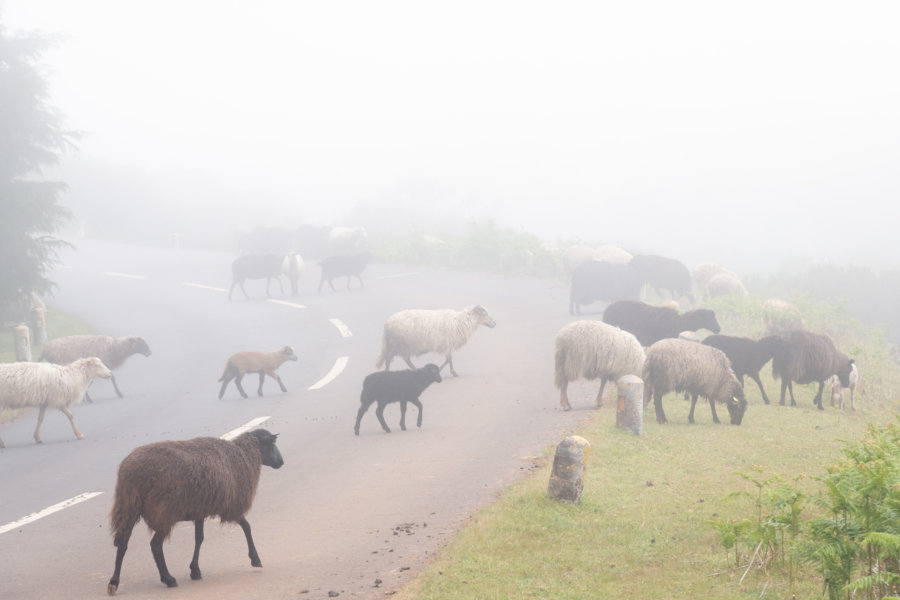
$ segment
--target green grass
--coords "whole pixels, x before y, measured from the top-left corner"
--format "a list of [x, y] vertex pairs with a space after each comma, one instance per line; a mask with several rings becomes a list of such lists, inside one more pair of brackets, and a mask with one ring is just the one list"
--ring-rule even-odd
[[[75, 317], [51, 309], [46, 316], [46, 323], [48, 334], [51, 338], [80, 334], [92, 333], [92, 329], [87, 324]], [[7, 362], [12, 362], [16, 360], [13, 333], [11, 329], [7, 329], [4, 335], [0, 337], [0, 363]], [[7, 422], [19, 414], [22, 410], [12, 410], [0, 409], [0, 423]], [[43, 345], [34, 343], [32, 338], [32, 359], [37, 360], [40, 356]]]
[[[761, 375], [774, 405], [765, 406], [753, 381], [747, 380], [748, 411], [741, 426], [713, 425], [708, 406], [698, 404], [695, 425], [686, 424], [689, 404], [673, 393], [663, 398], [669, 425], [656, 424], [652, 407], [645, 413], [642, 437], [616, 429], [614, 406], [601, 407], [589, 426], [575, 432], [592, 444], [581, 505], [567, 505], [548, 499], [546, 492], [552, 461], [551, 447], [534, 475], [509, 487], [499, 501], [477, 514], [421, 575], [396, 596], [402, 599], [577, 598], [698, 598], [717, 599], [822, 597], [822, 579], [811, 567], [790, 560], [787, 552], [761, 567], [758, 562], [745, 574], [753, 549], [724, 547], [714, 524], [757, 520], [756, 487], [740, 473], [763, 479], [778, 476], [810, 497], [822, 496], [822, 485], [817, 479], [840, 455], [845, 441], [859, 439], [869, 423], [883, 424], [893, 420], [900, 377], [881, 335], [846, 317], [842, 308], [817, 305], [809, 299], [790, 299], [800, 304], [810, 330], [826, 331], [857, 360], [864, 383], [857, 392], [857, 411], [831, 409], [826, 391], [824, 412], [811, 407], [815, 386], [793, 386], [799, 407], [777, 406], [780, 388], [765, 368]], [[725, 333], [756, 336], [761, 333], [761, 299], [717, 300], [713, 305]], [[808, 501], [800, 519], [812, 518], [818, 509]], [[586, 402], [595, 387], [583, 387]]]

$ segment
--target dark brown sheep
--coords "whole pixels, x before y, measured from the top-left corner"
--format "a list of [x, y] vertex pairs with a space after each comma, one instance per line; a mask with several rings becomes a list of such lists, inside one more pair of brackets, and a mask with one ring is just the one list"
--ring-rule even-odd
[[252, 567], [262, 567], [245, 515], [249, 510], [255, 495], [262, 464], [277, 469], [283, 465], [283, 459], [275, 444], [277, 436], [263, 429], [243, 433], [232, 441], [209, 437], [202, 437], [184, 441], [165, 441], [138, 447], [129, 454], [119, 466], [114, 503], [110, 518], [115, 545], [117, 549], [114, 572], [108, 583], [108, 595], [114, 595], [118, 588], [122, 563], [133, 528], [142, 517], [154, 534], [149, 545], [162, 581], [171, 588], [178, 584], [166, 567], [162, 545], [178, 521], [193, 521], [195, 526], [195, 547], [190, 568], [191, 580], [202, 578], [198, 563], [200, 546], [203, 540], [203, 523], [206, 518], [218, 516], [221, 522], [239, 523], [246, 536]]
[[772, 376], [781, 380], [781, 393], [780, 404], [785, 405], [786, 390], [790, 392], [791, 406], [796, 406], [791, 383], [805, 384], [819, 382], [819, 387], [813, 402], [821, 411], [823, 408], [822, 397], [825, 381], [836, 374], [844, 387], [849, 387], [849, 377], [854, 361], [838, 350], [828, 335], [812, 333], [804, 330], [793, 330], [782, 335], [785, 341], [783, 348], [776, 353], [772, 362]]
[[745, 375], [749, 376], [757, 383], [765, 404], [770, 404], [769, 399], [762, 384], [759, 373], [762, 368], [783, 346], [785, 342], [780, 336], [768, 336], [758, 340], [742, 337], [719, 335], [712, 335], [705, 338], [702, 343], [719, 349], [725, 353], [729, 360], [733, 370], [743, 388]]
[[670, 338], [677, 338], [682, 331], [695, 331], [702, 328], [708, 329], [714, 333], [719, 333], [721, 329], [712, 310], [706, 309], [697, 309], [680, 314], [674, 308], [654, 306], [642, 302], [624, 300], [611, 303], [604, 312], [602, 320], [607, 323], [618, 327], [633, 334], [643, 346], [647, 347], [660, 340]]
[[230, 301], [235, 286], [239, 286], [245, 297], [250, 299], [243, 286], [245, 279], [266, 279], [266, 295], [270, 296], [269, 289], [270, 280], [275, 279], [279, 284], [282, 295], [285, 294], [281, 277], [281, 266], [283, 257], [275, 254], [262, 254], [258, 255], [248, 254], [237, 258], [232, 263], [232, 270], [233, 280], [227, 296]]

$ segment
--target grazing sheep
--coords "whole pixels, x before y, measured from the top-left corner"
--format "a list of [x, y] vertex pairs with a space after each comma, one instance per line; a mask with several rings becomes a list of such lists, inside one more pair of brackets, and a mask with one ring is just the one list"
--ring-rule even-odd
[[694, 410], [698, 396], [706, 397], [709, 401], [714, 422], [719, 423], [715, 406], [716, 402], [725, 404], [729, 412], [732, 425], [740, 425], [747, 406], [742, 387], [731, 368], [728, 358], [723, 352], [710, 346], [678, 339], [664, 339], [653, 344], [647, 351], [642, 376], [644, 383], [644, 402], [646, 406], [653, 397], [657, 423], [663, 424], [667, 421], [662, 405], [662, 396], [670, 391], [691, 393], [692, 398], [688, 421], [694, 424]]
[[362, 227], [333, 227], [329, 232], [328, 238], [330, 251], [332, 255], [342, 255], [359, 253], [364, 250], [367, 236], [366, 230]]
[[780, 404], [784, 406], [786, 391], [790, 390], [791, 406], [796, 406], [792, 388], [792, 382], [803, 384], [818, 382], [819, 386], [813, 402], [821, 411], [823, 408], [822, 397], [825, 381], [833, 375], [837, 375], [842, 386], [849, 387], [849, 377], [854, 361], [838, 350], [827, 335], [817, 334], [802, 330], [795, 330], [782, 334], [786, 344], [775, 355], [772, 362], [772, 373], [774, 378], [781, 379], [781, 397]]
[[[837, 375], [833, 375], [829, 380], [831, 391], [831, 406], [834, 406], [836, 401], [838, 401], [838, 405], [841, 411], [844, 407], [844, 402], [843, 387]], [[851, 365], [851, 370], [849, 376], [849, 385], [851, 404], [851, 410], [855, 410], [855, 406], [854, 393], [858, 383], [859, 378], [859, 374], [855, 363]]]
[[580, 307], [598, 301], [637, 300], [640, 296], [644, 281], [640, 273], [630, 264], [616, 264], [600, 261], [592, 260], [580, 264], [573, 272], [571, 278], [569, 312], [572, 316], [581, 313]]
[[598, 321], [590, 320], [583, 320], [574, 322], [562, 328], [556, 336], [555, 353], [555, 384], [560, 391], [560, 405], [565, 410], [571, 409], [567, 394], [568, 383], [581, 378], [592, 380], [600, 378], [601, 382], [596, 401], [597, 407], [601, 406], [604, 387], [609, 380], [615, 381], [626, 375], [641, 376], [644, 359], [644, 351], [637, 339], [630, 333]]
[[[102, 335], [72, 335], [53, 339], [45, 345], [39, 360], [61, 365], [68, 364], [79, 358], [84, 358], [93, 356], [98, 357], [112, 372], [121, 367], [128, 358], [136, 353], [149, 357], [152, 353], [144, 338], [137, 336], [131, 336], [115, 338]], [[114, 373], [109, 377], [119, 398], [125, 397], [118, 387]], [[88, 402], [93, 402], [86, 391], [85, 398]]]
[[610, 304], [604, 312], [602, 321], [618, 327], [635, 335], [643, 346], [649, 346], [662, 339], [677, 338], [683, 331], [695, 331], [702, 328], [708, 329], [714, 333], [719, 333], [721, 329], [712, 310], [708, 309], [697, 309], [680, 314], [672, 308], [654, 306], [641, 302], [624, 300]]
[[798, 308], [792, 304], [780, 299], [775, 298], [771, 298], [764, 301], [762, 309], [763, 313], [762, 320], [766, 335], [779, 335], [789, 331], [807, 329]]
[[[37, 424], [33, 437], [36, 443], [41, 443], [40, 429], [47, 408], [57, 408], [66, 415], [72, 426], [76, 438], [80, 440], [85, 438], [75, 423], [74, 418], [68, 407], [81, 402], [89, 385], [95, 377], [110, 378], [111, 372], [98, 357], [80, 358], [67, 365], [59, 365], [47, 363], [21, 362], [0, 364], [0, 409], [6, 408], [13, 409], [35, 406], [39, 408]], [[6, 446], [0, 438], [0, 449]]]
[[350, 255], [339, 255], [327, 257], [318, 263], [321, 268], [321, 276], [318, 288], [320, 294], [323, 284], [327, 281], [332, 290], [336, 291], [332, 281], [336, 277], [347, 276], [347, 289], [350, 290], [351, 277], [355, 276], [359, 281], [362, 287], [365, 287], [361, 275], [367, 266], [371, 258], [371, 254], [368, 251]]
[[743, 387], [745, 374], [749, 376], [757, 383], [765, 404], [769, 404], [770, 402], [758, 374], [762, 368], [784, 345], [784, 340], [778, 336], [768, 336], [757, 341], [749, 338], [720, 335], [712, 335], [705, 338], [702, 343], [719, 349], [724, 352], [729, 359], [732, 369]]
[[255, 255], [251, 254], [238, 257], [233, 261], [232, 266], [233, 280], [227, 298], [231, 300], [233, 290], [238, 284], [247, 299], [250, 299], [244, 288], [244, 280], [249, 279], [266, 279], [266, 295], [270, 296], [269, 285], [271, 279], [275, 279], [279, 284], [282, 294], [284, 294], [283, 284], [281, 280], [281, 270], [282, 258], [278, 255], [270, 254]]
[[630, 262], [631, 267], [639, 273], [646, 284], [654, 288], [658, 296], [662, 297], [662, 290], [668, 291], [674, 300], [686, 295], [693, 304], [692, 283], [691, 273], [683, 263], [677, 260], [656, 255], [636, 255]]
[[292, 251], [287, 254], [282, 261], [281, 266], [281, 272], [289, 281], [291, 288], [291, 295], [295, 297], [298, 293], [298, 285], [299, 279], [305, 269], [304, 261], [300, 255]]
[[292, 346], [285, 346], [277, 350], [269, 351], [241, 351], [231, 355], [227, 361], [223, 372], [218, 381], [222, 382], [219, 394], [221, 400], [229, 382], [234, 378], [236, 387], [243, 398], [248, 398], [241, 384], [243, 376], [247, 373], [259, 373], [259, 380], [258, 395], [263, 396], [262, 389], [265, 375], [268, 375], [277, 381], [283, 393], [288, 391], [276, 371], [286, 360], [297, 361], [298, 359]]
[[732, 296], [745, 297], [750, 296], [740, 279], [733, 275], [724, 273], [719, 273], [712, 277], [707, 284], [706, 289], [706, 294], [710, 297]]
[[382, 350], [375, 367], [380, 369], [384, 364], [384, 370], [388, 372], [392, 359], [396, 356], [402, 357], [411, 369], [416, 369], [409, 358], [432, 352], [443, 354], [446, 358], [440, 369], [448, 365], [450, 372], [454, 377], [458, 376], [452, 362], [452, 353], [464, 345], [481, 324], [491, 329], [497, 324], [482, 305], [468, 306], [462, 310], [444, 309], [431, 310], [417, 309], [400, 311], [389, 317], [384, 326]]
[[732, 271], [720, 265], [712, 263], [703, 263], [694, 268], [692, 275], [693, 285], [695, 290], [702, 295], [708, 295], [708, 286], [709, 282], [715, 275], [722, 274], [730, 275], [739, 280], [737, 275]]
[[142, 517], [154, 534], [149, 545], [162, 582], [171, 588], [178, 584], [167, 568], [162, 545], [178, 521], [194, 521], [195, 546], [190, 568], [190, 579], [200, 580], [199, 552], [203, 539], [204, 519], [217, 516], [221, 522], [239, 523], [245, 535], [252, 567], [262, 567], [245, 515], [251, 507], [257, 488], [262, 465], [278, 469], [285, 463], [276, 445], [277, 436], [261, 428], [241, 434], [232, 441], [209, 437], [201, 437], [184, 441], [164, 441], [141, 446], [132, 451], [120, 464], [110, 519], [116, 554], [114, 572], [108, 583], [108, 595], [114, 595], [118, 589], [122, 563], [133, 528]]
[[422, 405], [418, 397], [432, 383], [441, 383], [440, 367], [434, 364], [430, 363], [418, 369], [391, 372], [387, 371], [380, 371], [367, 375], [364, 380], [360, 400], [361, 405], [358, 412], [354, 429], [355, 435], [359, 436], [359, 431], [361, 419], [372, 403], [377, 403], [376, 415], [385, 433], [391, 433], [384, 419], [383, 414], [386, 405], [393, 402], [399, 402], [401, 413], [400, 424], [401, 430], [406, 431], [405, 419], [407, 403], [412, 404], [418, 408], [417, 427], [422, 427]]

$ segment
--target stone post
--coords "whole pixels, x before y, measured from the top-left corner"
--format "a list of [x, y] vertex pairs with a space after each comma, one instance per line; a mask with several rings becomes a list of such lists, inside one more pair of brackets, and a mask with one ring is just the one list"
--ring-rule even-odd
[[26, 361], [30, 362], [32, 358], [30, 340], [30, 333], [27, 325], [19, 325], [14, 328], [14, 343], [16, 359], [18, 361]]
[[548, 487], [548, 495], [555, 499], [575, 504], [579, 504], [583, 486], [583, 478], [590, 452], [590, 445], [587, 440], [579, 436], [569, 436], [557, 445], [551, 476]]
[[618, 398], [616, 420], [616, 426], [638, 435], [642, 435], [643, 403], [643, 382], [639, 377], [632, 375], [625, 375], [617, 381], [618, 391]]
[[46, 319], [44, 309], [35, 306], [32, 310], [32, 317], [33, 325], [36, 331], [37, 344], [43, 344], [47, 342]]

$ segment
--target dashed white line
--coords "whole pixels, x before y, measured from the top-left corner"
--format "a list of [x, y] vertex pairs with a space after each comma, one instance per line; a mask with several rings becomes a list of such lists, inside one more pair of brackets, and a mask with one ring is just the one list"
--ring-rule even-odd
[[337, 328], [339, 332], [342, 337], [347, 338], [352, 337], [352, 333], [348, 327], [340, 319], [332, 318], [328, 320]]
[[307, 389], [309, 390], [316, 390], [323, 387], [338, 377], [345, 368], [350, 358], [345, 356], [343, 357], [339, 357], [330, 371], [321, 379], [312, 386]]
[[186, 286], [215, 291], [225, 292], [229, 291], [224, 288], [188, 282], [185, 282], [184, 285]]
[[304, 305], [302, 305], [277, 299], [269, 298], [268, 301], [277, 304], [279, 304], [295, 308], [302, 309], [308, 308]]
[[84, 493], [34, 513], [28, 515], [6, 525], [0, 526], [0, 534], [13, 530], [59, 511], [90, 499], [101, 494], [103, 492], [92, 492], [88, 493]]
[[232, 440], [244, 432], [254, 428], [270, 419], [270, 416], [265, 416], [256, 418], [239, 427], [220, 436], [221, 439], [228, 440]]
[[147, 277], [142, 275], [137, 275], [129, 274], [114, 272], [103, 272], [104, 275], [116, 277], [141, 280], [142, 279], [147, 279]]

